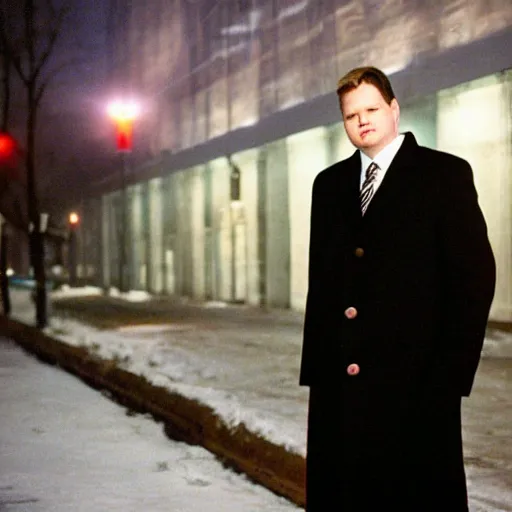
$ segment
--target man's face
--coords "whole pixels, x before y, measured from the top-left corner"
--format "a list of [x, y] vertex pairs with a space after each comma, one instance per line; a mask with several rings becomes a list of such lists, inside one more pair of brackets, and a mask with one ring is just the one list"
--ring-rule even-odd
[[352, 144], [369, 156], [373, 158], [398, 135], [399, 107], [398, 102], [394, 98], [390, 105], [385, 101], [379, 90], [375, 86], [363, 82], [356, 88], [344, 94], [339, 102], [346, 132]]

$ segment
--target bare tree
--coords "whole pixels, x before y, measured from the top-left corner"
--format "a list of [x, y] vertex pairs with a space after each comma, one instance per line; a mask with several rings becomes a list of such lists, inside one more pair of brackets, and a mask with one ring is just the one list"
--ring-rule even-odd
[[8, 58], [23, 86], [25, 93], [26, 119], [25, 126], [25, 141], [26, 149], [25, 158], [27, 203], [30, 226], [30, 259], [36, 283], [35, 295], [36, 313], [36, 325], [40, 328], [47, 326], [47, 305], [43, 234], [40, 228], [40, 213], [36, 182], [36, 139], [38, 115], [43, 97], [51, 81], [61, 69], [70, 63], [56, 62], [52, 58], [63, 31], [72, 6], [70, 0], [17, 0], [1, 0], [0, 5], [0, 42], [3, 53]]
[[1, 80], [0, 85], [1, 89], [0, 96], [2, 103], [2, 111], [0, 125], [0, 129], [2, 132], [6, 132], [9, 126], [11, 103], [11, 92], [12, 72], [11, 74], [12, 67], [10, 57], [8, 52], [4, 52], [2, 42], [0, 41], [1, 71]]

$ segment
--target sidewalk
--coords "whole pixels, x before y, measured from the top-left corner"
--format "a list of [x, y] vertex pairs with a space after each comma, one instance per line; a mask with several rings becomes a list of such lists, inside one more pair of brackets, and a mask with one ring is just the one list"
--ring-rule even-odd
[[[250, 430], [296, 454], [305, 456], [307, 389], [297, 386], [301, 346], [302, 314], [289, 311], [266, 311], [255, 308], [214, 303], [194, 304], [159, 298], [136, 303], [104, 296], [60, 297], [54, 295], [54, 316], [49, 334], [77, 346], [86, 347], [88, 351], [102, 358], [111, 360], [134, 374], [141, 375], [154, 384], [160, 385], [209, 405], [233, 427], [242, 423]], [[472, 396], [463, 405], [465, 452], [471, 510], [485, 512], [511, 511], [512, 495], [512, 334], [490, 328]]]
[[160, 424], [147, 415], [128, 411], [59, 368], [41, 364], [14, 344], [0, 337], [0, 402], [2, 406], [0, 421], [0, 512], [298, 512], [297, 507], [267, 490], [248, 481], [245, 477], [227, 469], [210, 453], [199, 447], [173, 441], [166, 437]]

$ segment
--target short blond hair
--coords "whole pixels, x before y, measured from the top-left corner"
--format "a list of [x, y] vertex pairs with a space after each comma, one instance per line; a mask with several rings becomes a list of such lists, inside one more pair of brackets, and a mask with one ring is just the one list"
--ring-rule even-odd
[[340, 102], [344, 94], [356, 88], [362, 83], [367, 83], [373, 85], [379, 90], [385, 101], [389, 104], [395, 99], [395, 95], [389, 80], [387, 76], [379, 69], [371, 66], [354, 68], [344, 75], [338, 82], [337, 91], [340, 100]]

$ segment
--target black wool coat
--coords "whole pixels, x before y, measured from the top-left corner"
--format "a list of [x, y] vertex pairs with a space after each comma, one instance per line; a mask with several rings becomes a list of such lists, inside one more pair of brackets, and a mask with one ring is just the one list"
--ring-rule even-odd
[[[462, 455], [460, 400], [470, 392], [480, 356], [495, 283], [495, 265], [469, 164], [458, 157], [419, 146], [409, 132], [363, 217], [360, 211], [359, 195], [361, 165], [359, 152], [319, 173], [313, 187], [310, 243], [309, 286], [305, 317], [300, 383], [310, 387], [306, 494], [308, 511], [427, 510], [456, 512], [466, 510], [466, 487]], [[357, 375], [349, 375], [346, 368], [355, 362], [361, 370]], [[346, 308], [355, 308], [355, 318], [346, 317]]]

